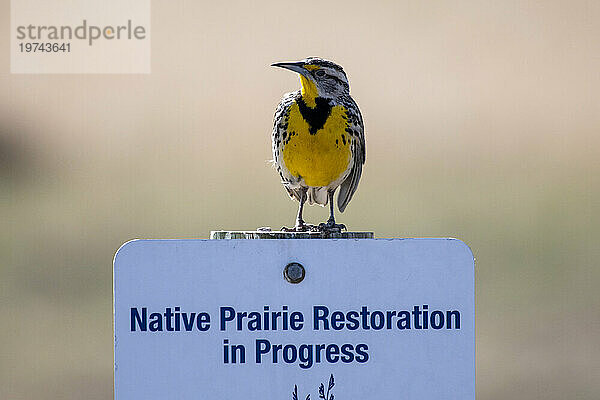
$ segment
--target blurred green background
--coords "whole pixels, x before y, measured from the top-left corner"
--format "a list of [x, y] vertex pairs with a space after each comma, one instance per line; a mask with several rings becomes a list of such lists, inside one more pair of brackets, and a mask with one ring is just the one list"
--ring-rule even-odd
[[[453, 236], [468, 242], [477, 257], [477, 393], [479, 399], [599, 399], [600, 391], [599, 207], [600, 183], [600, 1], [413, 2], [409, 1], [367, 2], [250, 2], [152, 1], [152, 73], [148, 75], [13, 75], [9, 74], [9, 0], [0, 0], [0, 61], [0, 399], [110, 399], [112, 395], [112, 256], [120, 244], [131, 238], [206, 238], [212, 229], [251, 229], [267, 225], [275, 228], [293, 223], [297, 204], [290, 201], [269, 164], [272, 114], [282, 94], [299, 86], [294, 74], [268, 67], [273, 62], [319, 55], [343, 64], [366, 123], [367, 160], [359, 190], [340, 220], [354, 230], [374, 230], [378, 237]], [[312, 206], [307, 214], [310, 223], [325, 220], [327, 209]]]

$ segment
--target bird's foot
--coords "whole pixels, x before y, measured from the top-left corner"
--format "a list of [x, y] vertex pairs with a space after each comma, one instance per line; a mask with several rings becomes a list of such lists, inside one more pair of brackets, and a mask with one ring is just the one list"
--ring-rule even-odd
[[344, 230], [348, 230], [344, 224], [336, 224], [334, 220], [330, 218], [326, 223], [323, 223], [319, 224], [318, 228], [320, 232], [327, 233], [340, 233]]
[[317, 232], [321, 230], [316, 225], [308, 224], [304, 223], [303, 221], [298, 221], [295, 226], [291, 228], [286, 227], [282, 227], [280, 231], [287, 232]]

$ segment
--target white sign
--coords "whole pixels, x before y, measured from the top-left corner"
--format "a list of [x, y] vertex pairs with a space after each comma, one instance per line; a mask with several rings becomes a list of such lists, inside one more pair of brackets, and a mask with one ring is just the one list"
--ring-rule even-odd
[[[115, 399], [178, 399], [279, 400], [387, 399], [475, 399], [474, 322], [474, 260], [470, 250], [463, 242], [453, 239], [397, 239], [343, 240], [136, 240], [122, 245], [114, 259]], [[295, 284], [284, 279], [284, 268], [291, 262], [301, 263], [305, 272], [304, 280]]]

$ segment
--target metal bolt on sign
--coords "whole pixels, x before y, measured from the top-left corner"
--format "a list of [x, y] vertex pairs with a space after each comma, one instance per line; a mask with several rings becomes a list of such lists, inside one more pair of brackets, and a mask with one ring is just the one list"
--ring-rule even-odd
[[283, 272], [285, 279], [289, 282], [293, 284], [297, 284], [301, 282], [305, 277], [305, 268], [301, 264], [296, 262], [293, 262], [286, 265]]

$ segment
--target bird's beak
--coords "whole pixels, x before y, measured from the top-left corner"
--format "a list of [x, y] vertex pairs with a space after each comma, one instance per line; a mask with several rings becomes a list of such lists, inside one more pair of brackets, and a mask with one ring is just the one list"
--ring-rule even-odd
[[287, 69], [298, 73], [305, 76], [308, 72], [304, 67], [304, 63], [302, 62], [281, 62], [277, 63], [271, 64], [271, 66], [279, 67]]

